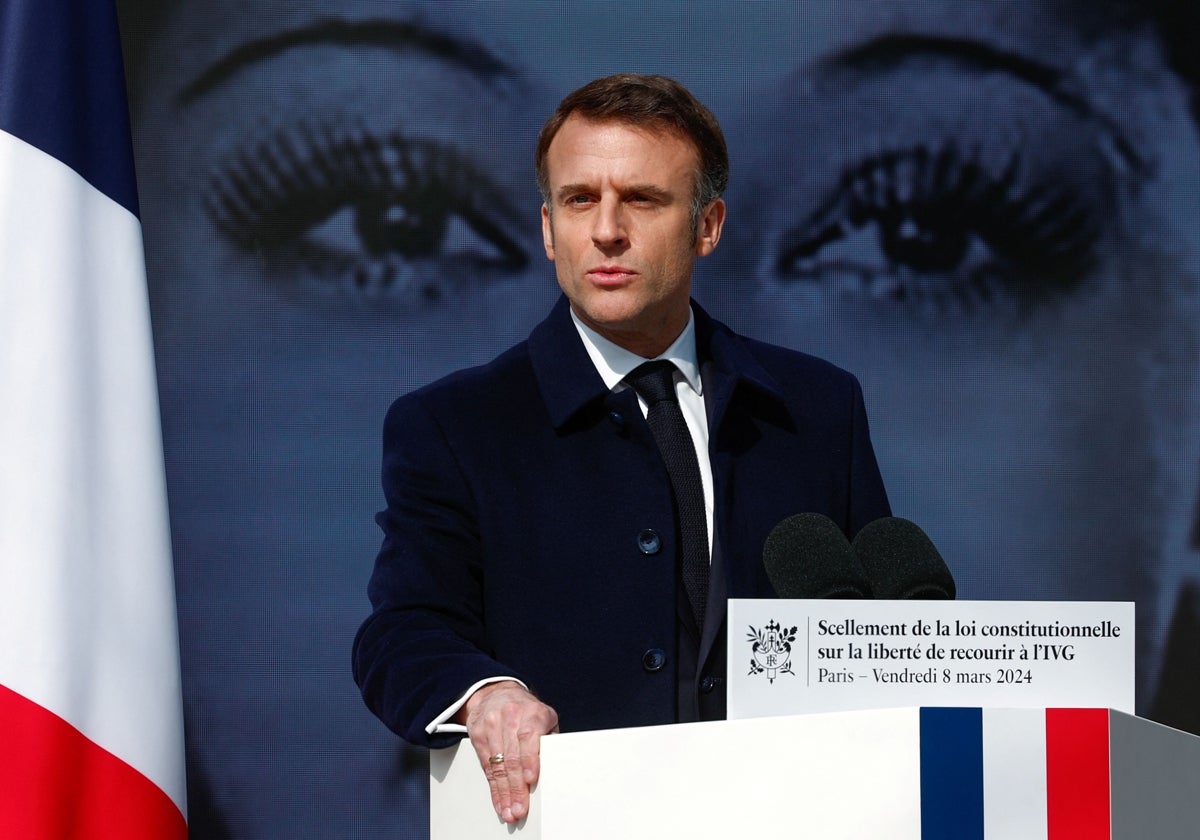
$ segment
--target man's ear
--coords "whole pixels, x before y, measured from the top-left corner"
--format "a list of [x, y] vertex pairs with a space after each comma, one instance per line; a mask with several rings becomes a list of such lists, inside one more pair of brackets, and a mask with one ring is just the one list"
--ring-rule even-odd
[[695, 247], [696, 255], [702, 257], [711, 254], [715, 249], [721, 236], [726, 213], [726, 205], [722, 198], [716, 198], [704, 208], [698, 221]]
[[554, 247], [554, 241], [551, 217], [547, 204], [543, 203], [541, 210], [543, 241], [545, 251], [547, 259], [551, 261], [555, 260]]

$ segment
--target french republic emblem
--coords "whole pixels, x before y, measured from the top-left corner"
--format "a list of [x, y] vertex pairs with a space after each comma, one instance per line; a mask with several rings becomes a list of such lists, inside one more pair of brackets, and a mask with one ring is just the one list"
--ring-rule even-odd
[[780, 673], [795, 675], [791, 667], [790, 657], [792, 645], [796, 638], [797, 627], [781, 627], [777, 621], [772, 620], [760, 630], [750, 626], [747, 638], [751, 645], [750, 675], [765, 674], [771, 684]]

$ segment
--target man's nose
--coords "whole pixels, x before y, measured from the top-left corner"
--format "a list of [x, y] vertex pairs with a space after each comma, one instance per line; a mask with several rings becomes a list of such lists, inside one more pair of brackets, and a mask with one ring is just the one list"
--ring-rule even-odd
[[610, 201], [602, 200], [595, 215], [592, 236], [594, 243], [599, 247], [603, 248], [624, 245], [627, 241], [626, 218], [621, 201], [616, 200]]

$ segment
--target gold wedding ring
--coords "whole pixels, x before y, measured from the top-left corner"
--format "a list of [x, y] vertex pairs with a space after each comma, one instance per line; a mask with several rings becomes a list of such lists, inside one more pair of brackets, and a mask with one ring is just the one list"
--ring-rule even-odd
[[489, 765], [498, 765], [503, 763], [505, 759], [505, 755], [501, 752], [493, 755], [488, 758]]

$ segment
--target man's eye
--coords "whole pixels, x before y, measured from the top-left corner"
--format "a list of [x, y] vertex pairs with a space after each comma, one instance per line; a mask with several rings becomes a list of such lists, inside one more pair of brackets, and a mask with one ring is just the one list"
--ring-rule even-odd
[[1109, 180], [1100, 173], [1064, 173], [1060, 179], [1032, 184], [1018, 152], [1000, 165], [984, 165], [949, 143], [934, 149], [923, 146], [873, 157], [844, 174], [836, 192], [802, 224], [785, 235], [772, 272], [781, 281], [815, 283], [829, 290], [892, 301], [935, 315], [967, 311], [984, 304], [1007, 303], [1024, 304], [1075, 288], [1088, 272], [1108, 209], [1113, 203]]
[[211, 176], [206, 197], [209, 214], [219, 230], [244, 251], [263, 258], [268, 274], [287, 282], [302, 277], [353, 290], [401, 305], [443, 298], [456, 288], [524, 270], [529, 260], [514, 229], [517, 216], [506, 196], [452, 149], [435, 142], [392, 135], [379, 140], [365, 130], [336, 124], [282, 131], [233, 155]]

